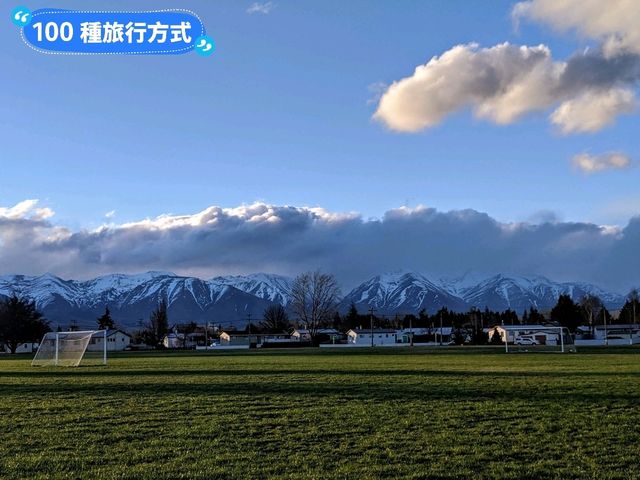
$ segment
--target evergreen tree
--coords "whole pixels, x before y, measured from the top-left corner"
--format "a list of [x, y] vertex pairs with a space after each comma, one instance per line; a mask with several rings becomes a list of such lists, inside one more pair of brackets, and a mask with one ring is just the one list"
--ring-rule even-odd
[[504, 340], [501, 334], [496, 330], [494, 330], [494, 332], [491, 338], [490, 344], [493, 345], [502, 345], [504, 344]]
[[528, 321], [532, 324], [544, 324], [545, 320], [545, 316], [540, 313], [539, 313], [537, 309], [533, 307], [531, 307], [528, 314]]
[[417, 326], [421, 328], [425, 328], [429, 326], [431, 320], [425, 309], [421, 309], [418, 315], [417, 324]]
[[575, 332], [576, 328], [583, 323], [583, 316], [579, 306], [573, 301], [569, 295], [564, 294], [560, 295], [557, 303], [551, 311], [551, 319], [563, 326], [568, 328], [571, 332]]
[[108, 330], [114, 328], [114, 322], [111, 316], [108, 306], [106, 306], [104, 314], [97, 319], [98, 329], [101, 330]]
[[48, 324], [36, 307], [35, 302], [14, 295], [4, 300], [0, 301], [0, 339], [8, 346], [11, 353], [14, 354], [18, 346], [22, 343], [39, 341], [50, 329]]

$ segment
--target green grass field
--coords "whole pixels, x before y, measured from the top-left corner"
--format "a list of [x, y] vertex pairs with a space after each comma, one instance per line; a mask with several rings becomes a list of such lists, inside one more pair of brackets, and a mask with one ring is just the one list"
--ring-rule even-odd
[[511, 354], [469, 351], [467, 347], [436, 352], [420, 349], [267, 351], [228, 353], [132, 353], [112, 357], [109, 367], [83, 367], [75, 369], [31, 368], [28, 358], [0, 358], [0, 478], [192, 478], [196, 479], [223, 478], [454, 478], [571, 479], [640, 478], [640, 349], [620, 349], [611, 354], [596, 351], [573, 354]]

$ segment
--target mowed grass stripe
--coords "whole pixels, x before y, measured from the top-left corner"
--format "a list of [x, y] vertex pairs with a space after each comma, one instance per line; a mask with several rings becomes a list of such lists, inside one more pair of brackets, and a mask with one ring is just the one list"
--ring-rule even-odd
[[0, 475], [4, 478], [532, 478], [640, 478], [638, 451], [640, 357], [637, 349], [620, 349], [616, 354], [580, 353], [575, 355], [537, 354], [504, 354], [493, 351], [455, 350], [437, 354], [421, 349], [394, 351], [359, 349], [355, 351], [248, 352], [215, 354], [129, 354], [112, 357], [109, 366], [72, 369], [31, 369], [28, 358], [0, 360], [0, 427], [2, 442]]

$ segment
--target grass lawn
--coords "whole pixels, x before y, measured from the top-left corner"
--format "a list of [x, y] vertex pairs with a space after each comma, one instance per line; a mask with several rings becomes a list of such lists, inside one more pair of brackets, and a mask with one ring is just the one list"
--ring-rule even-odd
[[496, 351], [469, 351], [466, 347], [436, 352], [424, 349], [318, 350], [195, 353], [135, 353], [112, 356], [109, 367], [31, 368], [27, 357], [0, 357], [0, 478], [191, 478], [195, 479], [226, 478], [450, 478], [575, 479], [640, 478], [640, 349], [622, 348], [605, 353], [595, 350], [571, 354], [506, 354]]

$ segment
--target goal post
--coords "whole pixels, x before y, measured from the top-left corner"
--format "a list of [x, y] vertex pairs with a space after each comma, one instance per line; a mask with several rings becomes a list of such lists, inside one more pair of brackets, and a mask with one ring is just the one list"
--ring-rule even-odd
[[545, 352], [554, 353], [560, 353], [577, 352], [573, 338], [570, 332], [566, 327], [556, 326], [524, 326], [513, 326], [503, 327], [505, 331], [502, 335], [504, 345], [506, 353], [526, 352], [533, 353], [541, 353]]
[[108, 335], [107, 330], [91, 331], [51, 332], [45, 334], [32, 361], [32, 366], [67, 366], [76, 367], [82, 365], [107, 365]]

